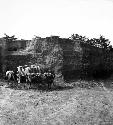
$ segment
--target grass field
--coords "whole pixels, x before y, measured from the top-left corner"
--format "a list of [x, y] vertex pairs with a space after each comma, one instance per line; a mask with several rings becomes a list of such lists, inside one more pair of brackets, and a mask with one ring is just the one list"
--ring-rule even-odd
[[0, 91], [0, 125], [113, 125], [113, 93], [112, 89], [100, 86], [100, 87], [84, 87], [76, 86], [76, 84], [79, 84], [86, 83], [86, 86], [90, 82], [82, 81], [83, 82], [77, 81], [75, 84], [73, 81], [72, 85], [76, 87], [71, 88], [71, 87], [66, 86], [68, 87], [57, 89], [55, 89], [51, 91], [33, 90], [18, 90], [7, 88], [1, 86]]

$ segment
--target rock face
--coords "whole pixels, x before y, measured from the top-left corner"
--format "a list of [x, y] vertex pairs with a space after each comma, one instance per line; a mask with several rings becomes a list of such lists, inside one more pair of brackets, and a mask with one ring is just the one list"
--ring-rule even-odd
[[[98, 68], [102, 60], [103, 60], [102, 53], [101, 49], [98, 48], [90, 45], [81, 41], [77, 40], [73, 40], [66, 38], [60, 38], [57, 36], [52, 36], [50, 37], [42, 38], [38, 37], [32, 40], [30, 45], [32, 45], [27, 48], [27, 51], [31, 51], [33, 55], [33, 57], [31, 61], [33, 63], [44, 65], [44, 67], [53, 69], [57, 75], [62, 74], [65, 80], [71, 80], [76, 78], [85, 77], [94, 73], [97, 68], [98, 71]], [[29, 48], [31, 49], [28, 49]]]
[[[29, 46], [27, 49], [27, 51], [32, 51], [33, 55], [32, 63], [42, 64], [43, 65], [47, 68], [55, 69], [54, 70], [57, 75], [58, 74], [63, 74], [66, 78], [69, 72], [70, 73], [75, 77], [78, 73], [77, 71], [80, 71], [81, 67], [82, 59], [83, 52], [81, 47], [80, 45], [80, 41], [73, 41], [69, 39], [60, 38], [57, 36], [53, 36], [51, 37], [41, 38], [37, 38], [33, 39], [32, 43], [31, 44], [30, 43], [31, 47]], [[29, 48], [32, 50], [28, 50], [28, 48]], [[34, 48], [32, 49], [30, 48]], [[75, 73], [76, 70], [76, 74]]]
[[18, 65], [33, 64], [37, 64], [43, 67], [44, 68], [49, 68], [55, 71], [56, 76], [63, 76], [65, 80], [71, 80], [76, 78], [80, 78], [81, 76], [85, 76], [88, 74], [93, 74], [93, 72], [95, 72], [96, 67], [98, 70], [98, 68], [101, 63], [103, 59], [101, 58], [102, 56], [102, 51], [98, 48], [82, 42], [83, 41], [76, 40], [72, 40], [68, 38], [61, 38], [57, 36], [53, 36], [44, 38], [38, 37], [36, 37], [30, 41], [26, 49], [21, 52], [7, 55], [8, 56], [2, 56], [5, 57], [5, 63], [3, 63], [7, 70], [14, 70]]
[[0, 38], [0, 75], [1, 77], [6, 74], [4, 73], [8, 70], [15, 70], [15, 68], [19, 65], [23, 65], [29, 61], [30, 60], [30, 56], [29, 55], [25, 53], [23, 54], [19, 54], [20, 49], [24, 49], [26, 45], [26, 42], [29, 40], [21, 40], [11, 41], [7, 42], [4, 38]]
[[[34, 62], [33, 60], [32, 63], [36, 63], [39, 64], [44, 65], [44, 67], [54, 69], [57, 74], [57, 72], [60, 68], [61, 69], [63, 61], [63, 56], [62, 56], [63, 54], [62, 49], [59, 43], [61, 39], [59, 37], [55, 36], [54, 37], [38, 38], [34, 39], [33, 42], [34, 43], [36, 43], [32, 46], [34, 46], [33, 50], [32, 54], [33, 52], [33, 58]], [[32, 48], [31, 46], [30, 48]]]

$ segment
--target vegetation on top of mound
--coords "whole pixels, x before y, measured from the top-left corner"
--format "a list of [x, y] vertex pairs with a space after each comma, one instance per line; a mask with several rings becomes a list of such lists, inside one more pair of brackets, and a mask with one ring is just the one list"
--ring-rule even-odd
[[112, 49], [112, 45], [110, 45], [110, 43], [109, 39], [107, 39], [102, 35], [101, 34], [99, 38], [92, 38], [90, 39], [85, 37], [87, 36], [83, 36], [76, 34], [72, 34], [70, 38], [70, 39], [75, 41], [76, 40], [81, 40], [79, 41], [83, 42], [87, 44], [91, 44], [89, 45], [97, 47], [100, 48], [102, 48], [104, 50], [108, 50]]

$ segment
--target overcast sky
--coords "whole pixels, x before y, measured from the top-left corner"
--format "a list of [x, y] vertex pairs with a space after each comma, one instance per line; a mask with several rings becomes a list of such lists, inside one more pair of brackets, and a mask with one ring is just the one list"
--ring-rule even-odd
[[46, 37], [52, 35], [56, 35], [62, 37], [70, 37], [73, 33], [82, 35], [91, 38], [96, 37], [97, 39], [100, 35], [100, 34], [104, 36], [110, 40], [112, 45], [113, 45], [113, 0], [0, 0], [0, 37], [3, 37], [5, 33], [9, 35], [16, 35], [17, 38], [22, 39], [20, 38], [27, 39], [32, 39], [35, 35], [43, 37]]

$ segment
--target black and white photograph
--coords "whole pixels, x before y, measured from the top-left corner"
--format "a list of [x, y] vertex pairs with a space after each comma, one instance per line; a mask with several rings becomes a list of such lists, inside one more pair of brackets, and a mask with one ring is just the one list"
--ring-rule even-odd
[[113, 125], [113, 0], [0, 0], [0, 125]]

